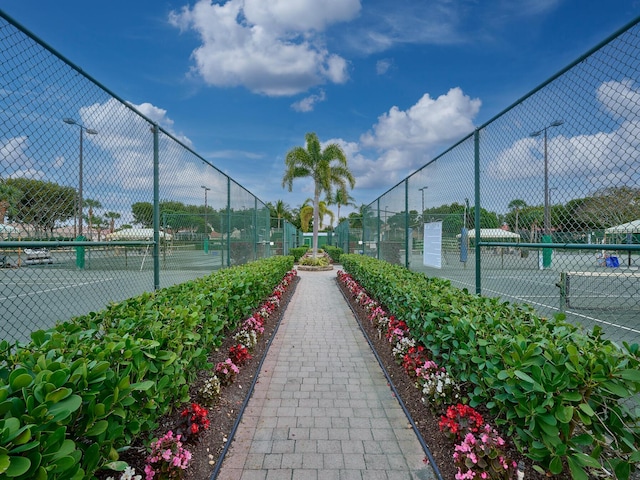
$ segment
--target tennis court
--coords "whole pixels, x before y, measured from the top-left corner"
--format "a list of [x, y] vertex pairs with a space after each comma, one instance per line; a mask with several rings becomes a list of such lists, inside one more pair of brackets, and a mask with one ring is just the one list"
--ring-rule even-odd
[[[57, 322], [103, 308], [110, 303], [120, 301], [154, 289], [153, 259], [146, 248], [125, 251], [112, 249], [87, 249], [84, 269], [77, 269], [75, 252], [70, 250], [49, 250], [51, 263], [25, 264], [18, 268], [0, 268], [0, 302], [2, 306], [2, 322], [3, 338], [9, 340], [27, 341], [32, 331], [51, 327]], [[213, 252], [206, 254], [201, 250], [183, 249], [174, 251], [164, 257], [161, 252], [160, 286], [165, 287], [203, 276], [222, 266], [222, 256]], [[11, 265], [17, 265], [18, 254], [5, 252]]]
[[[482, 255], [482, 295], [493, 296], [514, 303], [525, 303], [532, 306], [542, 316], [551, 317], [563, 309], [569, 322], [582, 325], [590, 331], [596, 324], [602, 328], [606, 337], [620, 344], [624, 341], [631, 343], [640, 343], [640, 274], [638, 270], [625, 268], [609, 269], [598, 267], [592, 254], [555, 254], [553, 269], [539, 270], [537, 255], [532, 255], [523, 259], [511, 254], [503, 262], [499, 255]], [[449, 255], [441, 270], [421, 266], [422, 258], [414, 256], [411, 268], [429, 275], [449, 279], [454, 286], [475, 292], [475, 279], [474, 258], [470, 256], [466, 270], [455, 255]], [[560, 288], [562, 273], [573, 272], [569, 277], [570, 289], [568, 301], [562, 296]]]

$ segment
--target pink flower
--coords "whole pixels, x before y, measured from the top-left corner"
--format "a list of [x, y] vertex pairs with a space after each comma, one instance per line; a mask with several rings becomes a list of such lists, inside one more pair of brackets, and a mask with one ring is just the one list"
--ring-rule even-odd
[[155, 472], [153, 468], [149, 465], [147, 464], [144, 469], [145, 475], [146, 480], [152, 480], [155, 474]]
[[171, 457], [172, 456], [172, 452], [169, 448], [162, 453], [162, 457], [163, 459], [168, 461]]

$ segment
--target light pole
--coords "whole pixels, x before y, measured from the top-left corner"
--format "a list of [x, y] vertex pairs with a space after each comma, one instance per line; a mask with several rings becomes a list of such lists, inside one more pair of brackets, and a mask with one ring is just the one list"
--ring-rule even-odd
[[204, 253], [208, 255], [209, 249], [209, 234], [207, 222], [207, 192], [212, 189], [209, 189], [211, 188], [205, 186], [201, 186], [202, 189], [204, 189], [204, 203], [205, 207], [204, 220], [204, 228], [205, 232], [204, 247]]
[[80, 132], [79, 155], [79, 175], [78, 198], [77, 213], [78, 235], [79, 237], [83, 235], [83, 222], [82, 218], [83, 206], [83, 136], [84, 132], [91, 135], [96, 135], [99, 133], [95, 130], [87, 127], [70, 118], [64, 118], [63, 122], [67, 124], [78, 126]]
[[[564, 120], [557, 120], [539, 130], [531, 133], [531, 137], [537, 137], [543, 134], [544, 142], [544, 228], [543, 243], [552, 243], [551, 238], [550, 206], [549, 197], [549, 185], [548, 181], [549, 174], [548, 161], [547, 140], [548, 136], [547, 131], [550, 128], [557, 127], [563, 124]], [[552, 255], [551, 249], [543, 249], [543, 267], [550, 267]]]
[[427, 188], [428, 190], [428, 186], [425, 186], [417, 190], [421, 191], [422, 197], [422, 201], [421, 205], [422, 209], [421, 212], [421, 216], [423, 224], [425, 223], [424, 220], [424, 208], [425, 210], [424, 203], [424, 192]]

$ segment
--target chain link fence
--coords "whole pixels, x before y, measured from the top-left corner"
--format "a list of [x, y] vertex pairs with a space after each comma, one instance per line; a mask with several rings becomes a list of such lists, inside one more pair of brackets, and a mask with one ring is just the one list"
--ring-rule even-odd
[[[0, 12], [0, 247], [0, 339], [26, 341], [32, 331], [52, 326], [55, 322], [104, 308], [108, 303], [120, 301], [143, 292], [196, 278], [214, 270], [273, 255], [269, 208], [246, 189], [222, 173], [190, 148], [189, 141], [162, 127], [85, 74], [80, 69]], [[278, 253], [288, 252], [289, 244], [279, 247]]]
[[[544, 317], [564, 312], [568, 319], [590, 328], [598, 325], [611, 340], [636, 342], [640, 340], [640, 31], [638, 18], [543, 84], [368, 205], [363, 224], [359, 252], [406, 266], [414, 270], [449, 279], [456, 286], [512, 302], [530, 304]], [[345, 240], [350, 228], [346, 222], [337, 229], [352, 253], [355, 249]]]

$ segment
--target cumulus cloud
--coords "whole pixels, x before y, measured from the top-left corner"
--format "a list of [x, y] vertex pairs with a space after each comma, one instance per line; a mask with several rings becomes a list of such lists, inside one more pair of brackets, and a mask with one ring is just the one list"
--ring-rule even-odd
[[319, 94], [311, 95], [291, 105], [292, 109], [301, 112], [308, 112], [313, 110], [316, 103], [320, 102], [325, 101], [326, 97], [324, 90], [321, 90]]
[[633, 89], [634, 81], [627, 79], [622, 81], [610, 81], [602, 83], [597, 91], [596, 96], [604, 111], [616, 119], [622, 119], [626, 120], [639, 117], [640, 115], [640, 91]]
[[13, 137], [0, 143], [0, 161], [8, 167], [9, 166], [18, 162], [23, 163], [26, 156], [26, 150], [28, 146], [28, 136], [19, 136], [17, 137]]
[[13, 178], [22, 178], [43, 179], [47, 176], [39, 168], [36, 161], [28, 155], [29, 141], [29, 136], [23, 135], [0, 141], [0, 165], [4, 174], [8, 177]]
[[474, 129], [473, 120], [481, 107], [481, 101], [467, 96], [458, 88], [454, 88], [434, 100], [428, 93], [424, 95], [416, 104], [404, 111], [395, 106], [378, 118], [378, 122], [367, 132], [361, 136], [359, 142], [348, 142], [339, 139], [334, 141], [341, 145], [346, 154], [358, 188], [373, 188], [392, 185], [425, 164], [436, 153], [438, 148], [459, 140]]
[[201, 0], [192, 7], [186, 6], [179, 12], [171, 12], [169, 22], [182, 30], [194, 30], [200, 35], [201, 45], [192, 52], [194, 63], [193, 71], [211, 85], [222, 87], [244, 86], [252, 92], [273, 96], [288, 96], [303, 92], [314, 86], [328, 82], [343, 83], [348, 79], [347, 63], [345, 59], [328, 51], [323, 42], [322, 33], [326, 28], [336, 23], [348, 21], [356, 17], [361, 9], [360, 0], [274, 0], [267, 2], [260, 0], [228, 0], [222, 3], [212, 3], [208, 0]]
[[387, 150], [395, 148], [429, 148], [442, 143], [454, 141], [473, 130], [474, 126], [472, 121], [479, 111], [481, 104], [479, 99], [472, 99], [464, 94], [462, 90], [456, 87], [449, 90], [449, 92], [434, 99], [427, 93], [414, 105], [404, 112], [396, 106], [392, 107], [389, 111], [378, 118], [378, 123], [368, 132], [361, 137], [362, 144], [367, 147], [381, 148]]
[[423, 95], [416, 104], [404, 111], [394, 106], [387, 112], [378, 117], [377, 123], [367, 132], [361, 136], [359, 142], [344, 142], [340, 144], [348, 155], [350, 168], [356, 177], [358, 187], [369, 188], [388, 186], [400, 180], [426, 163], [436, 153], [437, 149], [459, 140], [474, 129], [473, 120], [479, 111], [481, 104], [480, 99], [471, 99], [459, 88], [452, 88], [449, 92], [434, 99], [428, 94]]
[[[92, 145], [99, 148], [93, 153], [94, 161], [86, 162], [93, 183], [105, 182], [123, 192], [128, 191], [133, 196], [122, 203], [129, 204], [136, 200], [135, 196], [144, 191], [149, 192], [153, 185], [153, 138], [148, 121], [115, 99], [111, 99], [103, 103], [97, 103], [80, 109], [79, 113], [82, 123], [98, 131], [98, 135], [89, 135], [84, 138], [86, 146]], [[219, 174], [166, 135], [160, 134], [159, 139], [160, 156], [161, 194], [164, 198], [179, 199], [183, 201], [200, 197], [200, 191], [194, 191], [193, 182], [194, 177], [212, 187], [217, 185]], [[170, 128], [173, 123], [165, 110], [148, 103], [138, 105], [129, 104], [171, 133]], [[175, 136], [183, 143], [190, 144], [189, 139]]]
[[[640, 122], [637, 118], [640, 111], [640, 92], [631, 81], [625, 80], [620, 82], [612, 81], [601, 84], [596, 93], [596, 97], [602, 109], [619, 122], [617, 128], [610, 132], [599, 132], [592, 134], [567, 137], [561, 133], [554, 135], [549, 131], [547, 146], [548, 171], [551, 177], [573, 176], [581, 178], [588, 182], [608, 182], [611, 186], [630, 181], [637, 173], [631, 168], [640, 156]], [[538, 137], [517, 139], [507, 148], [498, 153], [487, 165], [486, 172], [490, 177], [503, 180], [514, 180], [541, 177], [544, 170], [544, 142]]]
[[157, 123], [161, 126], [168, 128], [172, 127], [174, 122], [166, 115], [167, 111], [146, 102], [139, 105], [137, 105], [130, 103], [130, 105], [137, 109], [137, 110], [148, 118]]

